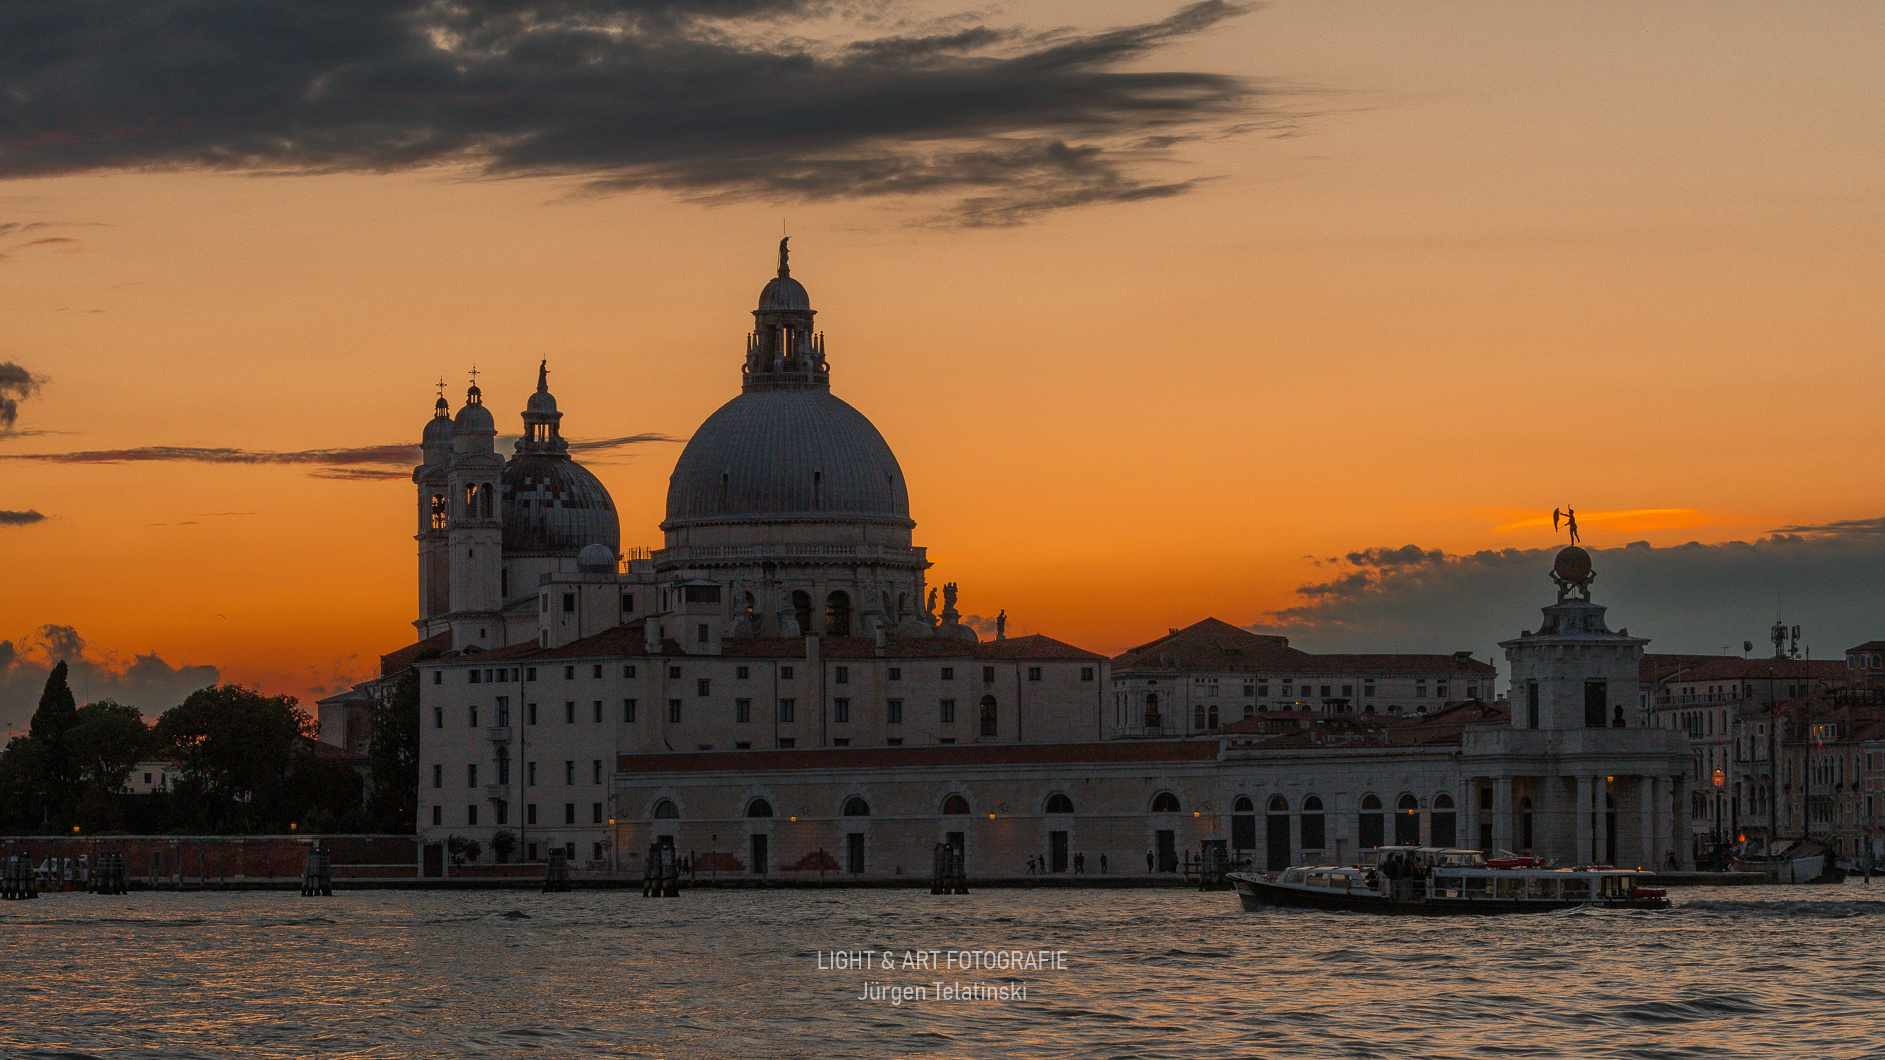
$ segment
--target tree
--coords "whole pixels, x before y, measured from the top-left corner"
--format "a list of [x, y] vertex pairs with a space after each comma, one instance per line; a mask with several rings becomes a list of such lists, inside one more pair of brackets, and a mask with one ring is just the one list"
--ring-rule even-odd
[[122, 793], [129, 776], [139, 761], [146, 757], [153, 737], [137, 708], [107, 700], [101, 700], [84, 706], [76, 712], [77, 722], [67, 735], [68, 748], [81, 782], [106, 794]]
[[388, 831], [412, 832], [416, 822], [419, 773], [420, 689], [417, 671], [409, 669], [396, 678], [387, 697], [369, 709], [371, 735], [368, 751], [371, 785], [368, 807], [378, 828]]
[[476, 861], [482, 852], [482, 846], [478, 841], [454, 834], [447, 837], [445, 845], [454, 866], [462, 866], [469, 861]]
[[517, 835], [506, 829], [500, 829], [493, 834], [490, 840], [490, 845], [498, 863], [502, 864], [508, 862], [517, 845]]
[[39, 772], [38, 781], [48, 819], [74, 802], [77, 794], [78, 774], [68, 744], [68, 736], [78, 722], [76, 704], [68, 683], [68, 663], [60, 659], [49, 675], [30, 725], [29, 738], [37, 747], [36, 764]]
[[363, 825], [362, 814], [364, 782], [359, 772], [347, 763], [322, 752], [313, 740], [300, 740], [287, 784], [291, 794], [287, 811], [290, 816], [304, 823], [302, 830], [320, 832], [338, 831]]
[[163, 753], [177, 760], [187, 788], [201, 796], [217, 827], [253, 828], [264, 823], [280, 824], [290, 772], [295, 762], [295, 737], [311, 734], [311, 721], [292, 696], [267, 697], [236, 684], [201, 688], [162, 716], [156, 728], [156, 742]]

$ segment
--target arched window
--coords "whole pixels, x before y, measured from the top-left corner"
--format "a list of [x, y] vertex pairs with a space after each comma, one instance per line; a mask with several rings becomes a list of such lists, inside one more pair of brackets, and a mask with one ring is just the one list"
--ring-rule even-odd
[[433, 494], [430, 500], [430, 521], [432, 530], [442, 530], [448, 528], [448, 507], [445, 496], [441, 494]]
[[851, 600], [847, 593], [840, 591], [834, 591], [827, 596], [825, 632], [832, 636], [849, 636], [851, 631]]
[[774, 816], [773, 808], [767, 800], [762, 798], [756, 798], [750, 801], [746, 810], [746, 818], [770, 818]]
[[1151, 811], [1155, 813], [1171, 813], [1180, 812], [1181, 807], [1178, 798], [1169, 791], [1161, 791], [1154, 796], [1151, 805]]
[[851, 796], [843, 803], [842, 815], [850, 817], [869, 816], [870, 810], [866, 800], [858, 796]]
[[1432, 845], [1440, 847], [1453, 847], [1457, 844], [1456, 817], [1454, 810], [1454, 802], [1449, 794], [1441, 793], [1436, 795], [1432, 801], [1433, 810], [1430, 822], [1430, 840]]
[[994, 737], [998, 735], [998, 709], [996, 700], [991, 696], [984, 696], [980, 705], [980, 735], [984, 737]]
[[1159, 709], [1158, 697], [1156, 693], [1147, 693], [1145, 699], [1144, 726], [1149, 729], [1155, 729], [1161, 727], [1162, 721]]
[[965, 797], [959, 794], [952, 794], [944, 799], [941, 812], [945, 815], [967, 815], [971, 813], [969, 802]]
[[1366, 849], [1379, 847], [1385, 843], [1385, 821], [1381, 799], [1372, 792], [1363, 796], [1360, 802], [1360, 812], [1358, 818], [1358, 843], [1361, 848]]
[[1395, 816], [1395, 844], [1400, 845], [1420, 845], [1420, 819], [1418, 811], [1418, 800], [1410, 794], [1403, 794], [1397, 801], [1397, 812]]
[[1239, 795], [1234, 802], [1233, 807], [1231, 838], [1231, 847], [1236, 850], [1251, 850], [1256, 848], [1256, 822], [1254, 814], [1255, 804], [1251, 797]]
[[1075, 811], [1071, 799], [1063, 793], [1055, 793], [1048, 798], [1045, 807], [1046, 814], [1071, 814]]
[[1305, 797], [1302, 808], [1301, 825], [1301, 844], [1304, 850], [1324, 850], [1326, 843], [1325, 819], [1321, 800], [1313, 794]]
[[477, 488], [475, 484], [467, 484], [465, 488], [464, 505], [464, 517], [468, 520], [477, 518]]
[[1287, 799], [1280, 795], [1274, 795], [1269, 801], [1267, 807], [1268, 812], [1273, 813], [1287, 813], [1289, 808]]
[[806, 591], [794, 591], [791, 596], [793, 612], [797, 622], [799, 635], [807, 635], [813, 632], [811, 624], [811, 598]]
[[478, 486], [479, 504], [479, 514], [480, 518], [488, 519], [492, 517], [493, 504], [492, 497], [492, 487], [488, 482]]
[[1244, 813], [1254, 812], [1254, 802], [1247, 796], [1240, 796], [1234, 801], [1233, 812]]
[[1520, 823], [1521, 827], [1520, 844], [1521, 849], [1531, 849], [1534, 845], [1533, 816], [1533, 801], [1528, 795], [1520, 799]]
[[662, 798], [654, 804], [651, 815], [653, 819], [678, 819], [679, 815], [678, 808], [675, 802], [670, 799]]

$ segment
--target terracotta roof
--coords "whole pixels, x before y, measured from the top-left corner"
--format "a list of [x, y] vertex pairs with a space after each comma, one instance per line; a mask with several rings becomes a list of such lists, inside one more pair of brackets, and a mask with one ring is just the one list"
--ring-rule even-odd
[[1664, 677], [1662, 684], [1711, 681], [1756, 681], [1794, 679], [1844, 680], [1848, 672], [1844, 660], [1819, 660], [1723, 657], [1715, 657]]
[[686, 752], [618, 756], [617, 771], [624, 773], [683, 773], [725, 771], [745, 772], [887, 768], [1185, 761], [1209, 761], [1218, 758], [1219, 746], [1216, 740], [1185, 741], [1113, 741], [1104, 743], [1009, 745], [941, 745]]
[[1313, 654], [1289, 647], [1287, 638], [1255, 634], [1212, 617], [1135, 648], [1112, 659], [1114, 672], [1137, 670], [1242, 672], [1348, 673], [1374, 671], [1474, 675], [1491, 675], [1497, 672], [1493, 665], [1470, 658], [1469, 653], [1441, 654]]
[[1846, 652], [1878, 652], [1885, 651], [1885, 640], [1874, 640], [1846, 649]]
[[432, 637], [422, 640], [381, 656], [381, 677], [388, 677], [399, 673], [410, 667], [422, 653], [444, 654], [452, 649], [452, 632], [448, 630]]
[[1740, 656], [1655, 653], [1645, 653], [1639, 661], [1639, 679], [1646, 682], [1658, 682], [1682, 670], [1709, 662], [1720, 660], [1739, 660]]
[[[881, 657], [897, 659], [924, 658], [971, 660], [1103, 660], [1107, 657], [1038, 634], [1005, 640], [976, 643], [948, 638], [888, 638]], [[480, 652], [470, 648], [453, 656], [459, 661], [521, 659], [558, 660], [608, 656], [629, 657], [646, 656], [645, 620], [638, 620], [547, 650], [530, 641]], [[741, 638], [729, 637], [722, 641], [721, 657], [799, 659], [807, 658], [806, 637]], [[818, 637], [819, 657], [835, 659], [867, 659], [879, 657], [874, 637]], [[671, 638], [663, 641], [660, 656], [689, 657], [681, 644]]]

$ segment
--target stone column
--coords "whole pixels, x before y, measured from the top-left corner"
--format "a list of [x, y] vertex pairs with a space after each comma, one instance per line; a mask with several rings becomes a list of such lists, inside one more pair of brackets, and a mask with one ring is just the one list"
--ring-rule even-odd
[[1641, 776], [1636, 778], [1639, 803], [1639, 835], [1640, 863], [1643, 868], [1653, 871], [1659, 867], [1660, 850], [1657, 841], [1655, 825], [1656, 816], [1655, 809], [1656, 778], [1652, 776]]
[[1479, 799], [1480, 784], [1477, 777], [1464, 777], [1462, 796], [1464, 801], [1457, 815], [1459, 834], [1456, 838], [1457, 845], [1466, 848], [1476, 848], [1479, 844], [1479, 822], [1480, 818]]
[[1587, 864], [1596, 862], [1594, 855], [1595, 838], [1592, 826], [1591, 810], [1593, 799], [1593, 777], [1581, 774], [1575, 777], [1575, 795], [1573, 801], [1574, 833], [1576, 840], [1574, 860], [1580, 863]]
[[1513, 834], [1513, 780], [1509, 777], [1494, 777], [1492, 781], [1494, 799], [1493, 816], [1493, 844], [1496, 849], [1515, 850]]

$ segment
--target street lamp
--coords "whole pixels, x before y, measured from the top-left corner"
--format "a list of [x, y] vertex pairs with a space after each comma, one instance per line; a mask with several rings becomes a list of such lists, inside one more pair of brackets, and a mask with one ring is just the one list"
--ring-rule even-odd
[[1712, 784], [1715, 789], [1715, 809], [1714, 836], [1716, 849], [1715, 855], [1718, 865], [1723, 861], [1721, 830], [1722, 818], [1722, 808], [1721, 801], [1726, 778], [1724, 769], [1717, 767], [1712, 774]]

